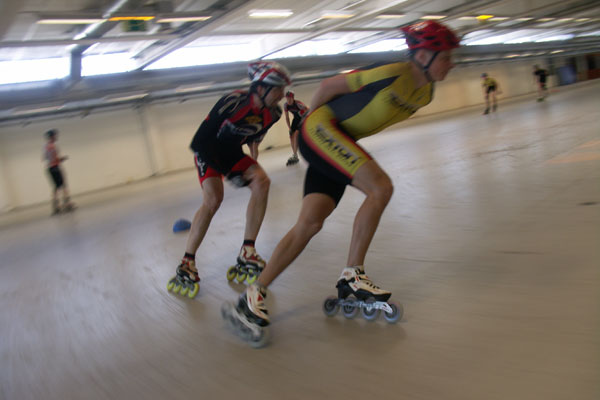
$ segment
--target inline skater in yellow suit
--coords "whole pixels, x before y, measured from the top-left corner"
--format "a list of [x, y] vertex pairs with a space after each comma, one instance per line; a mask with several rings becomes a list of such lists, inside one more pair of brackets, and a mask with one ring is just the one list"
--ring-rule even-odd
[[352, 295], [359, 300], [371, 299], [380, 302], [387, 302], [392, 292], [377, 287], [365, 274], [364, 262], [366, 254], [383, 212], [392, 195], [393, 190], [392, 181], [375, 160], [356, 142], [360, 139], [375, 134], [396, 123], [404, 120], [431, 101], [435, 82], [443, 80], [454, 66], [451, 57], [452, 49], [459, 47], [459, 41], [453, 32], [441, 24], [433, 21], [426, 21], [402, 28], [409, 48], [410, 61], [393, 63], [354, 71], [324, 80], [315, 94], [310, 107], [312, 111], [303, 121], [299, 138], [299, 150], [309, 165], [305, 178], [303, 203], [297, 222], [279, 243], [258, 280], [241, 295], [237, 304], [225, 303], [222, 309], [223, 316], [244, 340], [257, 347], [266, 342], [265, 328], [270, 322], [264, 302], [267, 287], [303, 250], [313, 236], [319, 232], [325, 220], [337, 206], [347, 185], [351, 185], [364, 193], [366, 197], [355, 217], [350, 247], [346, 265], [337, 283], [340, 300]]

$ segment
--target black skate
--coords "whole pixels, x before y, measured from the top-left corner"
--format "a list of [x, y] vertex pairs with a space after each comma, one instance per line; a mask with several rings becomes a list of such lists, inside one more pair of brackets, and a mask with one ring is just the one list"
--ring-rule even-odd
[[331, 317], [336, 315], [341, 307], [344, 316], [349, 319], [354, 318], [361, 309], [362, 315], [366, 320], [371, 321], [376, 320], [382, 310], [383, 316], [388, 323], [394, 323], [401, 319], [403, 314], [403, 307], [392, 302], [388, 302], [391, 292], [381, 289], [372, 283], [370, 279], [362, 272], [352, 267], [346, 267], [336, 286], [338, 290], [338, 297], [328, 297], [323, 304], [323, 310], [326, 315]]
[[189, 297], [191, 300], [196, 296], [199, 290], [199, 283], [200, 279], [194, 261], [184, 259], [177, 268], [175, 276], [170, 279], [167, 285], [167, 290], [180, 295]]
[[299, 161], [299, 159], [297, 155], [293, 155], [287, 160], [286, 165], [287, 166], [291, 166], [297, 164]]
[[227, 271], [227, 280], [231, 282], [235, 279], [239, 283], [243, 283], [245, 279], [249, 285], [255, 282], [265, 266], [265, 262], [256, 251], [255, 247], [249, 246], [243, 246], [237, 258], [237, 264], [230, 267]]
[[239, 298], [237, 306], [230, 302], [225, 302], [222, 306], [221, 311], [222, 317], [233, 331], [243, 340], [253, 347], [258, 348], [265, 346], [269, 339], [269, 333], [268, 329], [269, 321], [267, 311], [264, 305], [264, 299], [266, 295], [266, 290], [255, 285], [251, 285]]

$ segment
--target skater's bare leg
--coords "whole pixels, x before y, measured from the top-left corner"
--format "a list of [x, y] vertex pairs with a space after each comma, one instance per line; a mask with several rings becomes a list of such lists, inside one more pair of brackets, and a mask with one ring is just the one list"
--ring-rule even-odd
[[298, 156], [298, 137], [299, 131], [297, 130], [290, 136], [291, 145], [294, 157], [297, 158]]
[[365, 257], [369, 246], [379, 223], [381, 216], [391, 197], [393, 192], [393, 186], [389, 177], [379, 166], [374, 160], [370, 160], [359, 168], [352, 181], [352, 185], [364, 193], [366, 197], [355, 218], [347, 265], [352, 266], [364, 265]]
[[202, 185], [203, 193], [203, 199], [202, 204], [194, 216], [188, 237], [186, 248], [186, 252], [190, 254], [195, 254], [203, 239], [207, 231], [213, 217], [219, 208], [223, 198], [223, 183], [220, 177], [211, 177], [204, 180]]
[[312, 237], [321, 230], [323, 223], [336, 207], [334, 200], [330, 196], [319, 193], [311, 193], [304, 197], [300, 214], [296, 223], [278, 244], [269, 261], [257, 281], [259, 285], [268, 286], [281, 272], [287, 268], [302, 251], [306, 246]]
[[248, 168], [244, 173], [244, 178], [252, 181], [249, 185], [251, 194], [246, 213], [246, 223], [244, 235], [244, 240], [256, 240], [265, 215], [267, 205], [270, 180], [260, 165], [256, 164]]

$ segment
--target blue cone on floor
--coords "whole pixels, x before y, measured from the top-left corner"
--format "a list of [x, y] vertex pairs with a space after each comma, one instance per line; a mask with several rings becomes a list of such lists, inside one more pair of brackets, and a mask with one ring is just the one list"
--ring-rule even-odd
[[176, 233], [185, 231], [189, 230], [191, 226], [191, 222], [189, 220], [183, 219], [179, 219], [174, 223], [173, 228], [173, 232]]

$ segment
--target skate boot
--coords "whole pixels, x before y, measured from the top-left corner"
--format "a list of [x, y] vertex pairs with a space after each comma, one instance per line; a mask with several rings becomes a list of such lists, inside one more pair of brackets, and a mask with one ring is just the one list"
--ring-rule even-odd
[[495, 103], [492, 107], [492, 111], [495, 112], [497, 111], [497, 106]]
[[248, 284], [254, 283], [264, 268], [266, 263], [258, 254], [254, 246], [243, 245], [237, 259], [237, 264], [229, 268], [227, 272], [227, 277], [228, 281], [232, 281], [235, 279], [239, 284], [246, 280]]
[[63, 203], [62, 211], [67, 212], [68, 212], [72, 211], [76, 209], [76, 205], [70, 201], [70, 198], [66, 198]]
[[490, 109], [489, 108], [489, 107], [485, 109], [483, 113], [483, 115], [485, 115], [489, 114]]
[[61, 210], [59, 206], [59, 202], [57, 200], [53, 200], [52, 203], [52, 214], [50, 215], [54, 216], [60, 214]]
[[198, 275], [198, 271], [195, 265], [195, 261], [185, 258], [184, 257], [176, 270], [176, 275], [169, 280], [167, 287], [168, 291], [185, 296], [187, 295], [190, 298], [194, 298], [197, 294], [199, 290], [199, 283], [200, 279]]
[[379, 315], [381, 310], [383, 310], [386, 321], [390, 323], [394, 323], [400, 319], [403, 313], [403, 307], [387, 301], [391, 297], [391, 292], [382, 289], [375, 285], [361, 269], [356, 267], [346, 267], [336, 285], [338, 292], [338, 297], [330, 297], [325, 300], [323, 307], [325, 314], [329, 316], [334, 316], [341, 307], [344, 316], [349, 319], [354, 318], [360, 309], [364, 318], [369, 321], [375, 320]]
[[298, 157], [293, 155], [287, 160], [286, 165], [286, 166], [290, 166], [296, 164], [298, 161]]
[[266, 288], [262, 287], [257, 284], [252, 284], [247, 289], [240, 297], [237, 304], [229, 302], [225, 302], [221, 309], [222, 317], [237, 335], [253, 347], [257, 348], [262, 347], [268, 342], [268, 331], [267, 327], [270, 323], [267, 310], [264, 303], [267, 294]]

